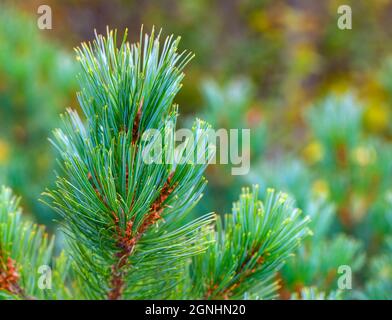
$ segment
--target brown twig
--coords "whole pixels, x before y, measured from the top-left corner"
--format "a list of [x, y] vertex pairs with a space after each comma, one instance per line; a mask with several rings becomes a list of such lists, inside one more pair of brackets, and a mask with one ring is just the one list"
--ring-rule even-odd
[[134, 146], [139, 138], [139, 129], [142, 112], [143, 102], [144, 102], [144, 98], [142, 98], [139, 105], [134, 121], [132, 131], [132, 144], [134, 144]]
[[19, 284], [20, 276], [19, 271], [18, 273], [16, 263], [11, 257], [5, 258], [0, 246], [0, 290], [4, 290], [23, 299], [29, 300], [33, 298], [26, 295], [23, 289]]
[[134, 224], [133, 219], [127, 223], [125, 233], [119, 226], [119, 219], [116, 213], [112, 211], [113, 216], [116, 229], [116, 233], [118, 238], [116, 244], [120, 251], [116, 253], [116, 263], [111, 266], [111, 274], [112, 272], [110, 283], [111, 288], [108, 294], [108, 300], [117, 300], [121, 298], [124, 288], [124, 281], [127, 271], [125, 268], [129, 258], [133, 252], [138, 241], [151, 225], [155, 224], [161, 217], [161, 215], [165, 207], [164, 203], [166, 200], [174, 190], [176, 186], [171, 184], [173, 172], [167, 179], [158, 196], [151, 206], [148, 213], [141, 224], [134, 233], [132, 229]]

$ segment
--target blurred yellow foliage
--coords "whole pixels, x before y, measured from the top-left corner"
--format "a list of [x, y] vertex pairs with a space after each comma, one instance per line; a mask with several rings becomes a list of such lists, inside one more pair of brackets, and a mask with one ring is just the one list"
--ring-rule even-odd
[[330, 94], [342, 95], [347, 94], [351, 89], [352, 83], [351, 85], [350, 79], [346, 79], [342, 77], [338, 77], [340, 78], [331, 79], [331, 82], [327, 84], [323, 91], [321, 91], [325, 94], [332, 93]]
[[3, 164], [7, 162], [9, 157], [9, 146], [5, 141], [1, 140], [0, 141], [0, 164]]
[[353, 153], [353, 157], [356, 162], [361, 166], [366, 166], [370, 164], [372, 164], [376, 161], [377, 157], [375, 150], [373, 148], [360, 146], [360, 147], [355, 148], [352, 153]]
[[328, 182], [322, 179], [319, 179], [315, 181], [312, 186], [312, 190], [314, 194], [319, 196], [328, 197], [329, 195], [329, 187]]
[[302, 42], [304, 43], [299, 43], [295, 46], [294, 51], [294, 57], [292, 63], [292, 67], [296, 74], [306, 74], [311, 72], [315, 72], [319, 66], [320, 58], [314, 47], [312, 43], [306, 42]]
[[371, 105], [368, 107], [364, 114], [364, 123], [366, 127], [367, 128], [372, 132], [378, 133], [382, 133], [383, 132], [388, 128], [390, 116], [390, 112], [387, 107], [384, 104], [380, 103], [376, 103], [378, 104]]
[[323, 159], [324, 155], [324, 149], [322, 145], [317, 141], [312, 141], [307, 145], [303, 151], [303, 154], [307, 162], [311, 164], [318, 162]]
[[258, 10], [253, 12], [252, 12], [249, 17], [249, 26], [254, 30], [261, 33], [268, 31], [271, 29], [271, 24], [265, 11], [266, 10]]
[[282, 36], [282, 30], [281, 32], [282, 24], [282, 16], [281, 12], [280, 7], [274, 7], [271, 9], [264, 9], [256, 10], [250, 13], [248, 17], [248, 22], [249, 28], [259, 33], [272, 40]]

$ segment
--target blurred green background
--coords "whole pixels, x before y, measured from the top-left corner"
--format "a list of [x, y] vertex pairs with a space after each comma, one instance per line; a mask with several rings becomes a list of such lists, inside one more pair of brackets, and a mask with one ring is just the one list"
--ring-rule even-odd
[[[286, 298], [287, 292], [313, 285], [329, 290], [336, 287], [336, 271], [339, 265], [349, 264], [356, 273], [354, 290], [349, 297], [370, 298], [392, 297], [392, 120], [392, 1], [340, 0], [284, 0], [155, 1], [95, 0], [44, 1], [53, 11], [53, 30], [39, 30], [37, 26], [37, 9], [42, 1], [1, 1], [0, 15], [0, 182], [9, 185], [21, 196], [27, 212], [54, 230], [54, 213], [37, 200], [41, 192], [54, 181], [55, 153], [48, 141], [52, 129], [60, 125], [58, 114], [68, 107], [78, 108], [75, 93], [78, 89], [75, 77], [77, 69], [72, 48], [94, 37], [94, 28], [103, 33], [107, 26], [121, 30], [128, 26], [131, 42], [138, 39], [141, 24], [147, 32], [154, 26], [163, 29], [163, 35], [173, 34], [182, 36], [181, 48], [192, 51], [197, 55], [186, 70], [183, 89], [177, 98], [183, 123], [197, 116], [210, 122], [214, 128], [251, 128], [251, 172], [245, 176], [231, 176], [230, 166], [214, 165], [208, 168], [207, 176], [209, 183], [204, 197], [193, 214], [200, 214], [209, 211], [228, 212], [242, 186], [258, 182], [262, 189], [271, 186], [295, 196], [298, 206], [313, 217], [314, 236], [293, 261], [281, 273], [282, 288], [281, 297]], [[338, 7], [344, 4], [351, 5], [353, 16], [352, 30], [341, 30], [337, 27]]]

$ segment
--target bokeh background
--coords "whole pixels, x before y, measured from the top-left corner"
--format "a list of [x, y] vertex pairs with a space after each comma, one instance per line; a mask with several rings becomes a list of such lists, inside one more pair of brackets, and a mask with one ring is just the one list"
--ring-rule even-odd
[[[154, 26], [163, 29], [163, 35], [175, 34], [182, 37], [181, 47], [197, 54], [187, 69], [183, 88], [177, 98], [183, 125], [196, 116], [209, 121], [214, 128], [251, 128], [251, 172], [245, 176], [231, 176], [229, 166], [215, 165], [208, 168], [207, 176], [209, 181], [204, 198], [194, 211], [195, 215], [211, 211], [228, 213], [242, 186], [258, 183], [262, 189], [273, 187], [285, 191], [295, 198], [298, 206], [313, 217], [314, 236], [280, 274], [282, 284], [281, 297], [286, 298], [289, 291], [298, 291], [305, 286], [316, 286], [326, 291], [335, 289], [338, 266], [348, 264], [355, 272], [353, 289], [349, 298], [392, 298], [392, 40], [392, 0], [340, 0], [222, 0], [212, 1], [202, 0], [160, 1], [90, 0], [46, 0], [0, 1], [0, 183], [9, 185], [21, 196], [26, 213], [56, 231], [55, 214], [39, 200], [41, 192], [54, 182], [55, 153], [48, 141], [52, 129], [60, 125], [59, 114], [68, 107], [78, 108], [75, 94], [78, 89], [76, 80], [77, 68], [73, 50], [79, 43], [93, 38], [95, 29], [103, 34], [107, 26], [121, 30], [128, 27], [130, 41], [138, 40], [141, 24], [147, 32]], [[37, 9], [42, 3], [52, 7], [53, 30], [39, 30], [37, 26]], [[353, 16], [352, 30], [341, 30], [337, 27], [338, 7], [344, 4], [351, 5]]]

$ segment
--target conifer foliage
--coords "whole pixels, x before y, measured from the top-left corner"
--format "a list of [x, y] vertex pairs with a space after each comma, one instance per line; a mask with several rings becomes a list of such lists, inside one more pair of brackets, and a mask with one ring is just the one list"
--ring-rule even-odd
[[[260, 201], [258, 188], [243, 191], [238, 202], [234, 204], [232, 213], [222, 219], [213, 214], [206, 214], [189, 222], [189, 212], [200, 199], [206, 182], [203, 173], [212, 157], [214, 146], [210, 144], [207, 134], [208, 124], [198, 119], [193, 125], [194, 141], [186, 140], [183, 148], [177, 148], [173, 131], [168, 129], [168, 122], [175, 128], [178, 113], [173, 101], [181, 86], [183, 69], [192, 57], [190, 53], [178, 52], [179, 38], [168, 37], [160, 47], [160, 36], [142, 34], [138, 43], [131, 45], [126, 40], [126, 33], [118, 45], [116, 31], [108, 31], [107, 36], [97, 35], [93, 43], [85, 43], [75, 51], [81, 66], [79, 102], [85, 118], [80, 117], [77, 111], [69, 110], [63, 117], [63, 129], [55, 129], [53, 142], [60, 156], [55, 189], [46, 191], [46, 200], [61, 215], [61, 224], [66, 240], [65, 253], [56, 259], [51, 258], [53, 242], [38, 227], [22, 221], [14, 199], [8, 189], [3, 189], [0, 201], [0, 292], [18, 298], [45, 298], [38, 288], [34, 276], [40, 264], [50, 264], [54, 266], [53, 298], [122, 299], [148, 299], [181, 298], [190, 299], [271, 298], [277, 291], [276, 273], [298, 246], [302, 238], [308, 234], [307, 220], [285, 195], [269, 190], [264, 201]], [[147, 164], [144, 157], [158, 137], [164, 137], [158, 158], [163, 160]], [[150, 130], [160, 133], [148, 140], [142, 137]], [[206, 161], [196, 161], [203, 156]]]
[[254, 186], [251, 191], [245, 188], [240, 196], [239, 201], [233, 204], [232, 214], [226, 215], [217, 221], [217, 231], [207, 235], [212, 243], [205, 254], [196, 256], [193, 260], [191, 267], [192, 277], [194, 284], [193, 288], [199, 296], [208, 299], [241, 299], [245, 297], [253, 299], [264, 299], [274, 297], [278, 286], [276, 279], [276, 273], [299, 245], [301, 239], [309, 234], [310, 230], [306, 228], [309, 218], [307, 217], [301, 218], [301, 211], [293, 207], [293, 200], [288, 198], [286, 194], [276, 192], [272, 189], [268, 189], [264, 202], [259, 199], [259, 186]]
[[[64, 118], [65, 130], [55, 132], [55, 144], [62, 154], [62, 170], [57, 180], [57, 189], [51, 192], [54, 205], [65, 220], [65, 228], [72, 257], [87, 298], [110, 298], [108, 299], [155, 297], [162, 292], [162, 287], [169, 286], [177, 277], [181, 261], [204, 249], [205, 243], [198, 241], [202, 228], [213, 220], [213, 215], [206, 215], [186, 225], [181, 223], [188, 210], [198, 201], [205, 182], [202, 174], [206, 165], [169, 163], [145, 164], [142, 156], [148, 146], [140, 137], [148, 129], [158, 130], [164, 135], [166, 121], [175, 122], [178, 114], [172, 100], [180, 88], [183, 68], [192, 55], [177, 52], [178, 39], [168, 38], [160, 52], [159, 37], [145, 36], [138, 44], [129, 46], [125, 38], [118, 49], [116, 42], [116, 33], [110, 32], [107, 38], [98, 35], [93, 44], [84, 44], [76, 51], [83, 70], [80, 79], [81, 89], [78, 98], [87, 120], [85, 125], [74, 110]], [[173, 141], [167, 142], [162, 152], [163, 159], [176, 158]], [[207, 125], [198, 120], [193, 128], [195, 132]]]
[[[25, 299], [63, 299], [68, 297], [69, 293], [66, 284], [66, 278], [69, 264], [64, 254], [60, 254], [57, 258], [53, 258], [53, 251], [54, 237], [49, 237], [42, 226], [38, 226], [22, 216], [22, 212], [18, 205], [19, 201], [12, 193], [9, 188], [2, 187], [0, 191], [0, 299], [4, 298]], [[53, 266], [53, 272], [50, 273], [50, 279], [44, 272], [49, 266]]]

